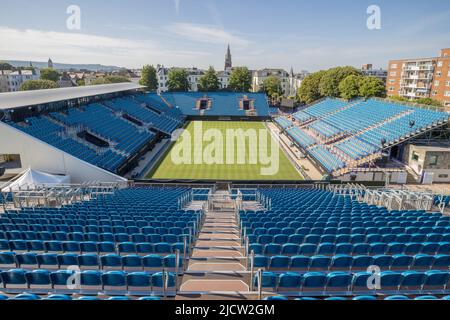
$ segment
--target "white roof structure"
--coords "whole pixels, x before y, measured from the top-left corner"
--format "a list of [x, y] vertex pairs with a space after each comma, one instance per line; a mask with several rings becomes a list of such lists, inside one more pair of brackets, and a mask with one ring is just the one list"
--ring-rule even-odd
[[132, 82], [126, 83], [109, 84], [103, 85], [87, 86], [40, 90], [15, 92], [0, 93], [0, 110], [4, 110], [36, 105], [73, 99], [75, 99], [119, 92], [142, 89], [144, 87]]
[[25, 171], [22, 175], [6, 184], [1, 190], [2, 192], [17, 191], [20, 189], [25, 190], [29, 189], [32, 190], [38, 187], [46, 186], [47, 187], [52, 187], [64, 185], [70, 183], [70, 176], [62, 175], [54, 175], [35, 170], [30, 168]]

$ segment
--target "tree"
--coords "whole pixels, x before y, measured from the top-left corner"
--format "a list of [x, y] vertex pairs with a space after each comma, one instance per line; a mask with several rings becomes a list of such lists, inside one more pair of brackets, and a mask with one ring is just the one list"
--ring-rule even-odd
[[391, 96], [390, 95], [389, 100], [401, 102], [409, 102], [409, 99], [399, 96]]
[[0, 61], [0, 70], [12, 70], [15, 68], [12, 65], [6, 62], [2, 61]]
[[131, 82], [129, 78], [122, 76], [117, 76], [109, 75], [105, 77], [105, 82], [108, 83], [120, 83]]
[[128, 78], [120, 76], [112, 76], [111, 75], [104, 77], [95, 79], [90, 83], [93, 85], [101, 85], [106, 84], [121, 83], [130, 82], [130, 80]]
[[343, 99], [350, 100], [359, 97], [360, 89], [360, 84], [362, 80], [361, 76], [354, 75], [350, 75], [340, 82], [339, 86], [339, 90]]
[[60, 74], [55, 70], [51, 68], [45, 68], [40, 70], [41, 76], [41, 80], [48, 80], [53, 81], [55, 82], [59, 80]]
[[275, 76], [269, 76], [264, 80], [262, 84], [262, 88], [263, 92], [265, 92], [267, 96], [275, 100], [276, 99], [280, 97], [284, 93], [281, 86], [281, 82], [280, 79]]
[[252, 84], [252, 82], [251, 75], [247, 67], [239, 67], [234, 69], [233, 69], [230, 76], [229, 87], [232, 91], [249, 92], [251, 88]]
[[433, 98], [421, 98], [415, 101], [416, 103], [430, 106], [440, 108], [442, 107], [442, 103], [440, 101], [432, 99]]
[[167, 84], [168, 86], [169, 91], [178, 91], [180, 92], [189, 91], [190, 85], [188, 79], [188, 74], [186, 70], [180, 69], [173, 69], [169, 71]]
[[320, 71], [315, 73], [309, 74], [302, 82], [297, 95], [299, 101], [304, 103], [309, 104], [321, 98], [322, 97], [320, 93], [319, 87], [322, 77], [325, 75], [326, 71]]
[[218, 91], [220, 87], [219, 80], [216, 72], [212, 66], [210, 66], [208, 70], [205, 73], [199, 80], [199, 90], [202, 91]]
[[158, 88], [158, 83], [157, 72], [155, 68], [151, 65], [145, 65], [142, 70], [141, 78], [139, 82], [140, 85], [147, 87], [148, 90], [152, 91], [156, 91]]
[[339, 88], [339, 84], [346, 78], [351, 75], [361, 75], [360, 71], [352, 67], [338, 67], [330, 69], [325, 73], [320, 82], [319, 88], [321, 96], [326, 97], [340, 97], [341, 95]]
[[359, 94], [360, 96], [365, 98], [376, 97], [384, 98], [386, 95], [386, 90], [385, 85], [383, 81], [377, 78], [373, 77], [363, 77], [360, 79], [359, 86]]
[[19, 90], [22, 91], [40, 90], [43, 89], [51, 89], [58, 88], [58, 86], [56, 82], [49, 80], [29, 80], [24, 82], [23, 82]]

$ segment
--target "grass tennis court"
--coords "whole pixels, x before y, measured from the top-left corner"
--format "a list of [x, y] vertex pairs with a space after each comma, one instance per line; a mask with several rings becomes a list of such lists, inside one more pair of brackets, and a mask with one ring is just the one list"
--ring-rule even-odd
[[279, 180], [304, 180], [300, 174], [294, 167], [261, 122], [237, 122], [215, 121], [208, 122], [194, 121], [189, 123], [185, 131], [171, 147], [160, 163], [147, 178], [154, 179], [201, 180], [252, 180], [256, 181]]

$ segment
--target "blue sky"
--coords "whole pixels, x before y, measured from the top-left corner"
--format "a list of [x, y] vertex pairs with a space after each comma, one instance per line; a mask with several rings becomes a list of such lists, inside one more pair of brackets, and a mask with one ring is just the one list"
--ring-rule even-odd
[[[206, 67], [211, 64], [217, 69], [223, 69], [224, 56], [227, 44], [231, 45], [234, 65], [246, 65], [251, 68], [276, 67], [288, 69], [292, 66], [298, 71], [304, 69], [312, 71], [339, 65], [350, 65], [359, 66], [364, 63], [372, 63], [377, 67], [386, 67], [389, 59], [425, 56], [436, 56], [441, 48], [450, 47], [450, 2], [441, 0], [327, 0], [154, 0], [21, 0], [9, 1], [1, 0], [0, 17], [0, 59], [35, 60], [44, 61], [51, 57], [55, 62], [68, 63], [103, 63], [133, 68], [147, 64], [162, 64], [170, 66], [191, 66]], [[66, 28], [67, 7], [74, 4], [81, 8], [81, 29], [74, 31]], [[381, 30], [370, 30], [366, 27], [367, 9], [371, 5], [378, 5], [381, 9]]]

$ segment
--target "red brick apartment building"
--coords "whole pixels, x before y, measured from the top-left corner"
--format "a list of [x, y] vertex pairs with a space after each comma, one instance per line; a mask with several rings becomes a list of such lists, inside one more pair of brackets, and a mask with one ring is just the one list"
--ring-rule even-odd
[[450, 48], [441, 50], [440, 56], [435, 58], [423, 58], [399, 60], [393, 60], [389, 62], [388, 75], [386, 86], [388, 96], [401, 96], [413, 100], [421, 98], [432, 98], [442, 102], [448, 112], [450, 109]]

